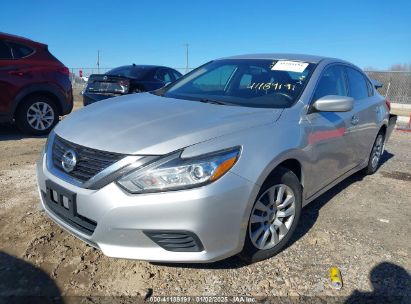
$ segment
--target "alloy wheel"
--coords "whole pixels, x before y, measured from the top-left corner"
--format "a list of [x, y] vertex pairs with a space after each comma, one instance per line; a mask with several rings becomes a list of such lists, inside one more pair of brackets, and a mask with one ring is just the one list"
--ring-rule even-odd
[[380, 134], [379, 134], [375, 142], [371, 155], [371, 164], [373, 169], [376, 169], [379, 163], [383, 150], [383, 136]]
[[252, 243], [256, 248], [265, 250], [270, 249], [277, 245], [285, 236], [288, 232], [294, 220], [295, 216], [296, 203], [295, 196], [291, 188], [284, 184], [277, 184], [267, 189], [258, 199], [252, 211], [249, 224], [249, 236]]
[[40, 131], [46, 130], [52, 125], [55, 118], [54, 110], [52, 108], [48, 103], [44, 102], [35, 102], [28, 108], [27, 113], [27, 121], [30, 126], [34, 129]]

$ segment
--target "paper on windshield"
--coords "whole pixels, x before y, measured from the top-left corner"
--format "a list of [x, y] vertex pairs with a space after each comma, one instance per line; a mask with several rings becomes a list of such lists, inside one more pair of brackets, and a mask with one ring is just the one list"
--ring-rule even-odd
[[284, 71], [301, 73], [304, 71], [309, 64], [304, 62], [291, 61], [279, 60], [279, 61], [275, 63], [271, 70]]

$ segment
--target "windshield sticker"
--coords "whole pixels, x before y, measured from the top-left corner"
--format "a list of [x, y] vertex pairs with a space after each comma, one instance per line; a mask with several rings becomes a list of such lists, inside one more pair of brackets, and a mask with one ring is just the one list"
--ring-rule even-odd
[[290, 91], [294, 91], [295, 89], [295, 85], [293, 84], [285, 83], [281, 83], [275, 82], [277, 83], [273, 83], [269, 82], [271, 83], [250, 83], [247, 87], [248, 89], [255, 90], [268, 90], [272, 89], [273, 90], [279, 90], [284, 89]]
[[304, 71], [309, 64], [308, 63], [292, 61], [287, 61], [281, 60], [279, 61], [271, 67], [271, 70], [284, 71], [301, 73]]

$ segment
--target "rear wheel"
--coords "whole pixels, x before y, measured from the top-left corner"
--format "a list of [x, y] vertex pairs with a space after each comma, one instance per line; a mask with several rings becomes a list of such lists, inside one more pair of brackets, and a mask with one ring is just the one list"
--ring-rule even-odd
[[15, 118], [17, 126], [24, 132], [30, 134], [37, 135], [41, 135], [48, 134], [57, 123], [59, 119], [58, 109], [54, 103], [49, 97], [40, 95], [36, 95], [28, 98], [20, 105], [16, 113]]
[[380, 131], [376, 138], [370, 154], [368, 164], [364, 171], [365, 174], [370, 175], [376, 172], [380, 164], [381, 157], [384, 151], [384, 146], [385, 134], [381, 131]]
[[240, 256], [248, 262], [257, 262], [272, 257], [284, 248], [294, 231], [298, 222], [300, 216], [302, 205], [301, 199], [302, 195], [301, 185], [296, 175], [290, 170], [281, 167], [275, 170], [274, 175], [265, 182], [258, 195], [255, 203], [252, 209], [248, 225], [245, 244]]

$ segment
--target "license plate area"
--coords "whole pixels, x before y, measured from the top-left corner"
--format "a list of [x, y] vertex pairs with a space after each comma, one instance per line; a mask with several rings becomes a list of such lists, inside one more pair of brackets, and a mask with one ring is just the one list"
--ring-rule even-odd
[[69, 218], [75, 218], [77, 214], [76, 201], [76, 194], [50, 181], [46, 181], [46, 197], [48, 204], [47, 204], [51, 209], [57, 213]]
[[104, 93], [117, 94], [124, 93], [122, 87], [119, 83], [115, 82], [94, 82], [88, 86], [86, 91], [92, 93]]
[[52, 212], [56, 216], [71, 226], [82, 232], [87, 235], [92, 235], [97, 226], [97, 222], [78, 213], [77, 210], [77, 199], [76, 194], [54, 183], [49, 180], [46, 180], [46, 192], [42, 192], [44, 195], [45, 204]]

